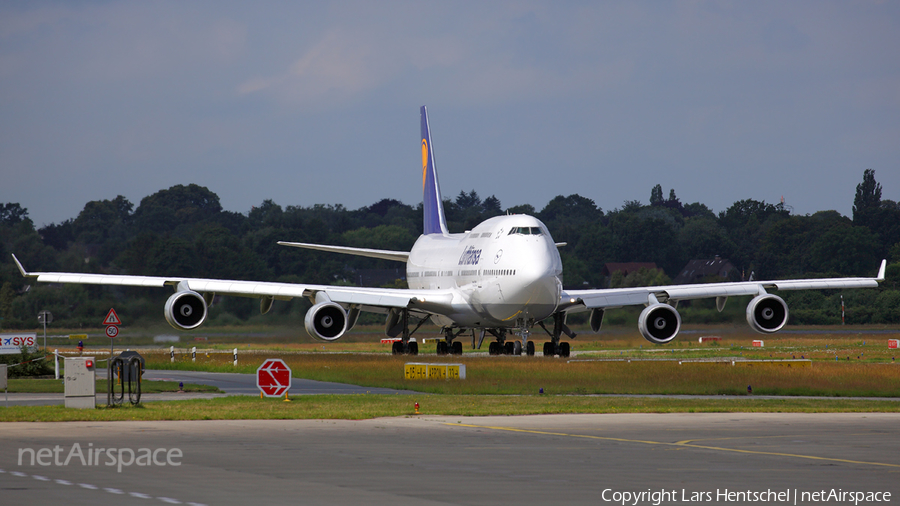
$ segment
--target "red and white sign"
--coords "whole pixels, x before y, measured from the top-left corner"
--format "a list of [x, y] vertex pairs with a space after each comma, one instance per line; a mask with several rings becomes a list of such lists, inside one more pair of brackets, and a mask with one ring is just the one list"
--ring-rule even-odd
[[900, 340], [896, 339], [889, 339], [888, 344], [888, 348], [891, 349], [896, 349], [900, 348]]
[[705, 337], [700, 337], [699, 340], [700, 343], [716, 341], [721, 341], [722, 339], [721, 337], [715, 336], [707, 336]]
[[257, 370], [257, 385], [261, 392], [267, 397], [279, 397], [285, 395], [289, 390], [291, 386], [291, 369], [280, 359], [267, 359]]
[[105, 325], [121, 325], [122, 323], [117, 314], [113, 308], [111, 308], [107, 315], [102, 324]]
[[119, 331], [117, 326], [113, 325], [109, 325], [106, 329], [106, 333], [109, 338], [113, 338], [117, 336]]
[[756, 340], [752, 341], [752, 346], [757, 347], [763, 347], [764, 345], [764, 341], [760, 340]]

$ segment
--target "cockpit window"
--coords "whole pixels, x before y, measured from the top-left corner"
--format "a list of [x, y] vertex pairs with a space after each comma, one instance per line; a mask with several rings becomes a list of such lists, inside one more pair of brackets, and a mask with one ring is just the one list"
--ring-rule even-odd
[[542, 235], [542, 231], [540, 227], [514, 227], [510, 230], [509, 235]]

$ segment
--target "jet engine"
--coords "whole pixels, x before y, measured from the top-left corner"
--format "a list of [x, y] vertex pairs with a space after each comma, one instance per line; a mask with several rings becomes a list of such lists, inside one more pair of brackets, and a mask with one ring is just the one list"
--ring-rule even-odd
[[754, 330], [760, 333], [773, 333], [782, 329], [787, 322], [789, 313], [788, 308], [783, 299], [775, 295], [767, 294], [757, 296], [751, 300], [747, 307], [746, 313], [746, 317], [749, 324]]
[[309, 309], [305, 318], [305, 325], [308, 332], [312, 337], [318, 340], [328, 342], [337, 340], [344, 334], [347, 328], [348, 316], [345, 310], [339, 305], [333, 302], [328, 301], [316, 304]]
[[638, 323], [639, 329], [644, 338], [653, 343], [658, 344], [665, 344], [671, 341], [676, 336], [680, 329], [681, 321], [680, 315], [675, 308], [667, 304], [657, 303], [647, 307], [641, 312]]
[[181, 330], [190, 330], [199, 326], [205, 321], [207, 314], [207, 303], [202, 295], [194, 291], [187, 290], [177, 292], [169, 297], [165, 305], [164, 313], [167, 321], [175, 328]]

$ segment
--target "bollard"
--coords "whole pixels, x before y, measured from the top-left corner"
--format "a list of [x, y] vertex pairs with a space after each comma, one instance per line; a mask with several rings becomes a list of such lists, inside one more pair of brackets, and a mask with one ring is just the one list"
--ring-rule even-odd
[[237, 366], [238, 359], [237, 354], [237, 348], [234, 348], [233, 353], [233, 365], [236, 366]]
[[192, 362], [196, 362], [196, 347], [193, 347], [192, 350], [191, 354], [192, 356]]
[[170, 346], [170, 362], [174, 364], [175, 358], [174, 346]]
[[58, 349], [54, 349], [54, 366], [55, 378], [56, 380], [60, 379], [59, 372], [59, 358]]

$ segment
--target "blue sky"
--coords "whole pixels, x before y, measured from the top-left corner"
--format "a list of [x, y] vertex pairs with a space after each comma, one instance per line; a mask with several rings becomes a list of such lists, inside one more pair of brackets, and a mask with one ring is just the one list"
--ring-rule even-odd
[[342, 204], [352, 210], [389, 197], [414, 205], [421, 201], [418, 106], [428, 105], [437, 165], [445, 197], [474, 189], [482, 196], [496, 195], [504, 207], [528, 203], [540, 210], [553, 196], [579, 193], [608, 211], [628, 200], [648, 201], [653, 185], [674, 189], [682, 202], [703, 202], [717, 212], [746, 197], [776, 203], [782, 196], [798, 215], [831, 209], [850, 215], [855, 187], [866, 168], [874, 169], [887, 199], [900, 200], [900, 3], [872, 1], [808, 2], [228, 2], [35, 2], [0, 2], [0, 202], [20, 202], [38, 226], [76, 217], [87, 201], [125, 196], [137, 206], [143, 197], [176, 184], [200, 183], [218, 194], [225, 209], [244, 213], [267, 198], [281, 205]]

